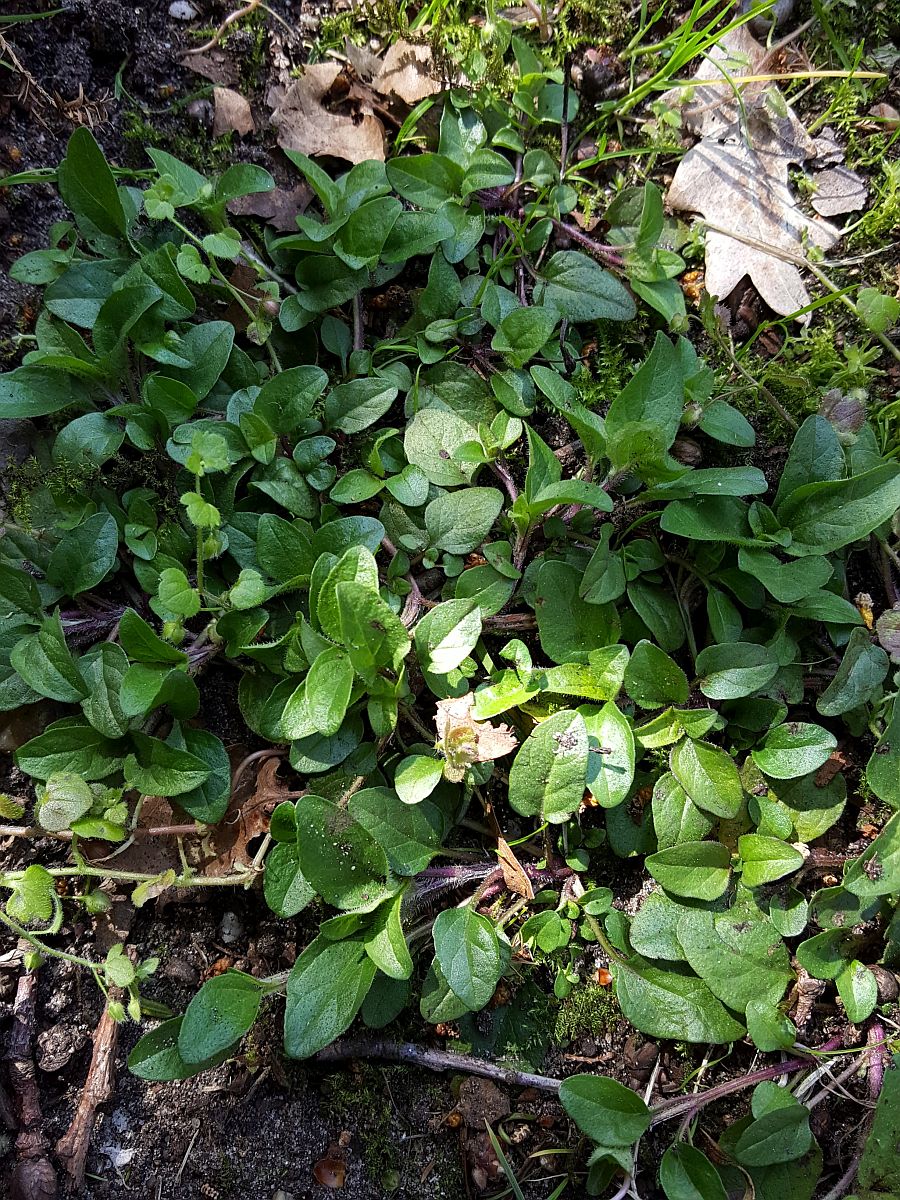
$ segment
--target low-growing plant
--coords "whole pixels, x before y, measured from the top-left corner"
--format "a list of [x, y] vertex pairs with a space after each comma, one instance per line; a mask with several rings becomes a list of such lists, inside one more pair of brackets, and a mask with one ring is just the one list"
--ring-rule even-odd
[[[0, 540], [0, 709], [48, 700], [65, 713], [16, 751], [16, 765], [35, 782], [34, 820], [3, 831], [70, 839], [72, 864], [6, 872], [0, 922], [41, 949], [87, 966], [104, 989], [122, 988], [135, 1020], [154, 960], [135, 965], [117, 947], [99, 964], [46, 945], [63, 920], [58, 877], [81, 878], [88, 910], [105, 903], [96, 880], [134, 883], [137, 904], [167, 888], [253, 883], [279, 918], [306, 912], [316, 931], [285, 978], [227, 972], [206, 982], [185, 1011], [141, 1038], [129, 1063], [144, 1079], [184, 1079], [230, 1056], [270, 995], [286, 992], [285, 1051], [311, 1057], [361, 1018], [380, 1029], [415, 999], [426, 1022], [453, 1022], [488, 1005], [505, 975], [548, 968], [560, 997], [603, 963], [623, 1017], [649, 1036], [786, 1051], [800, 1036], [790, 1013], [798, 968], [835, 986], [849, 1022], [863, 1023], [879, 1006], [877, 963], [897, 965], [900, 813], [855, 857], [812, 846], [840, 821], [847, 800], [838, 740], [878, 737], [865, 777], [877, 798], [900, 809], [900, 716], [891, 664], [900, 661], [900, 617], [849, 595], [871, 560], [893, 578], [900, 467], [885, 458], [860, 406], [832, 402], [800, 425], [778, 480], [750, 464], [756, 433], [685, 338], [677, 228], [667, 224], [653, 184], [617, 197], [602, 246], [570, 219], [578, 190], [534, 139], [575, 96], [526, 44], [513, 38], [519, 82], [510, 108], [450, 95], [435, 150], [357, 166], [335, 179], [304, 155], [289, 155], [317, 197], [293, 233], [256, 247], [228, 218], [230, 200], [274, 186], [262, 168], [238, 163], [213, 180], [158, 149], [145, 188], [118, 183], [88, 130], [73, 133], [57, 182], [74, 219], [54, 226], [50, 247], [21, 257], [12, 275], [45, 288], [32, 349], [0, 382], [0, 417], [45, 419], [46, 466], [80, 470], [80, 491], [36, 482]], [[260, 742], [280, 748], [303, 785], [276, 809], [254, 865], [220, 878], [182, 869], [144, 875], [86, 855], [85, 840], [123, 845], [137, 831], [143, 797], [169, 797], [199, 831], [223, 819], [233, 786], [224, 742], [198, 722], [203, 670], [234, 671], [243, 721]], [[743, 1180], [780, 1163], [791, 1188], [819, 1170], [806, 1107], [761, 1082], [750, 1117], [732, 1127], [721, 1144]], [[638, 1097], [610, 1080], [564, 1083], [563, 1104], [596, 1145], [587, 1186], [594, 1195], [617, 1169], [632, 1172], [632, 1147], [653, 1118]], [[622, 389], [600, 400], [590, 388], [590, 334], [596, 323], [634, 319], [637, 297], [663, 326]], [[641, 857], [655, 887], [633, 919], [616, 908], [606, 880], [610, 856]], [[667, 1195], [688, 1195], [671, 1182], [720, 1178], [700, 1151], [679, 1142], [662, 1161]], [[384, 321], [376, 301], [399, 279], [410, 310]], [[819, 860], [844, 874], [840, 885], [815, 888]], [[5, 798], [5, 820], [22, 822], [24, 806]]]

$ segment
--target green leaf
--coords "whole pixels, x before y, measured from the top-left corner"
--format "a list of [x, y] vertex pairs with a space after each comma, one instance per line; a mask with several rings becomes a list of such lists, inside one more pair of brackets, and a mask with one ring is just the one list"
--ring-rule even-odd
[[878, 985], [876, 977], [871, 970], [858, 960], [853, 960], [838, 974], [835, 980], [838, 993], [844, 1006], [847, 1020], [853, 1024], [860, 1024], [872, 1014], [878, 1002]]
[[102, 413], [88, 413], [69, 422], [60, 432], [54, 441], [52, 455], [54, 463], [66, 462], [83, 468], [100, 466], [117, 453], [124, 439], [124, 430], [116, 421]]
[[616, 994], [624, 1017], [642, 1032], [652, 1037], [674, 1038], [682, 1041], [719, 1044], [735, 1041], [743, 1036], [744, 1028], [715, 997], [704, 982], [685, 969], [670, 965], [664, 968], [654, 966], [637, 955], [625, 962], [614, 964]]
[[871, 635], [865, 627], [859, 627], [852, 630], [840, 666], [826, 689], [817, 699], [816, 706], [818, 712], [829, 717], [840, 715], [874, 699], [889, 670], [889, 658], [880, 646], [873, 643]]
[[58, 169], [58, 187], [63, 200], [76, 217], [80, 226], [90, 235], [95, 230], [119, 239], [125, 235], [127, 227], [126, 217], [112, 172], [98, 144], [87, 127], [82, 125], [76, 128], [70, 137], [65, 156]]
[[369, 684], [374, 680], [381, 668], [388, 667], [398, 671], [412, 644], [405, 627], [379, 595], [358, 582], [341, 582], [335, 589], [341, 621], [341, 638], [356, 672]]
[[263, 883], [266, 902], [275, 914], [285, 919], [292, 917], [305, 909], [315, 896], [315, 890], [307, 881], [300, 867], [296, 844], [280, 844], [273, 847], [266, 858]]
[[659, 850], [685, 842], [701, 841], [714, 829], [715, 821], [695, 805], [672, 774], [667, 772], [657, 780], [653, 788], [652, 809], [653, 821]]
[[560, 1086], [559, 1098], [566, 1111], [581, 1131], [597, 1143], [610, 1146], [629, 1146], [642, 1136], [651, 1124], [652, 1114], [646, 1103], [633, 1091], [613, 1079], [601, 1076], [583, 1074], [569, 1077]]
[[691, 800], [700, 808], [719, 816], [730, 819], [737, 816], [743, 803], [743, 791], [739, 774], [731, 756], [723, 750], [708, 743], [687, 738], [676, 744], [670, 753], [670, 769]]
[[464, 172], [462, 167], [444, 154], [426, 154], [395, 158], [386, 164], [387, 177], [393, 189], [405, 199], [422, 208], [437, 209], [446, 201], [461, 195]]
[[395, 197], [379, 197], [361, 205], [350, 213], [346, 221], [338, 233], [333, 244], [335, 253], [353, 269], [374, 268], [377, 264], [380, 253], [403, 207]]
[[387, 381], [376, 377], [353, 380], [336, 386], [328, 395], [325, 407], [326, 425], [348, 434], [360, 433], [385, 415], [398, 395], [398, 388]]
[[45, 786], [37, 789], [38, 805], [36, 811], [37, 822], [45, 829], [51, 832], [58, 832], [71, 828], [74, 823], [89, 812], [93, 805], [95, 797], [88, 783], [73, 773], [55, 773], [49, 777]]
[[790, 779], [815, 771], [826, 762], [837, 745], [837, 739], [830, 733], [817, 725], [798, 722], [790, 722], [776, 726], [767, 734], [761, 747], [752, 751], [752, 759], [763, 773], [775, 779]]
[[412, 806], [402, 802], [394, 791], [388, 788], [376, 787], [363, 789], [350, 798], [349, 810], [354, 819], [375, 839], [385, 852], [392, 870], [402, 876], [413, 876], [425, 869], [440, 849], [446, 824], [439, 808], [425, 799]]
[[388, 860], [384, 850], [364, 827], [346, 810], [319, 796], [307, 795], [299, 799], [297, 807], [299, 866], [305, 877], [326, 902], [338, 908], [371, 911], [394, 890], [387, 886]]
[[446, 981], [453, 993], [472, 1011], [477, 1011], [488, 1004], [504, 971], [507, 957], [491, 922], [467, 905], [460, 908], [445, 909], [437, 917], [432, 930], [437, 962]]
[[402, 802], [406, 804], [417, 804], [428, 797], [435, 789], [443, 776], [443, 762], [438, 758], [421, 755], [412, 755], [403, 758], [397, 766], [394, 776], [394, 787]]
[[89, 393], [84, 383], [60, 371], [37, 365], [28, 365], [0, 375], [0, 419], [23, 419], [54, 413], [76, 404], [83, 405], [89, 400]]
[[474, 648], [481, 634], [482, 626], [481, 611], [477, 605], [470, 599], [449, 600], [429, 610], [416, 626], [414, 637], [420, 664], [424, 670], [436, 674], [446, 675], [462, 663]]
[[625, 321], [633, 319], [636, 311], [634, 301], [623, 284], [595, 261], [579, 251], [561, 251], [554, 254], [540, 270], [535, 288], [534, 302], [555, 307], [561, 316], [577, 322], [601, 319]]
[[660, 1183], [668, 1200], [727, 1200], [727, 1194], [717, 1170], [704, 1154], [687, 1142], [676, 1142], [665, 1151], [660, 1163], [659, 1173]]
[[745, 1166], [762, 1166], [789, 1161], [800, 1158], [808, 1151], [812, 1143], [812, 1137], [809, 1126], [809, 1112], [805, 1105], [792, 1103], [786, 1106], [774, 1109], [755, 1120], [742, 1132], [735, 1145], [734, 1152], [737, 1161]]
[[642, 708], [659, 708], [671, 704], [682, 704], [687, 701], [689, 694], [688, 680], [683, 670], [663, 651], [651, 642], [642, 639], [635, 646], [625, 672], [624, 687], [630, 698]]
[[185, 750], [206, 765], [210, 773], [204, 781], [189, 791], [179, 795], [178, 805], [194, 819], [207, 824], [215, 824], [224, 818], [230, 801], [232, 780], [230, 759], [221, 739], [208, 731], [188, 726], [181, 731]]
[[635, 761], [635, 742], [630, 722], [610, 700], [598, 711], [582, 709], [588, 735], [591, 740], [586, 785], [596, 803], [606, 809], [622, 803], [630, 792], [634, 777]]
[[[606, 434], [611, 444], [624, 438], [630, 426], [649, 424], [659, 433], [661, 451], [665, 451], [673, 442], [678, 429], [683, 409], [683, 394], [682, 375], [675, 347], [665, 335], [658, 333], [650, 354], [623, 389], [613, 400], [606, 417]], [[627, 461], [616, 464], [625, 467]]]
[[199, 612], [201, 601], [199, 594], [190, 584], [183, 570], [176, 568], [165, 568], [160, 574], [157, 590], [156, 603], [165, 615], [166, 619], [181, 618], [190, 618]]
[[287, 982], [287, 998], [284, 1022], [285, 1052], [291, 1058], [306, 1058], [321, 1050], [346, 1031], [356, 1016], [375, 977], [377, 968], [360, 941], [354, 940], [330, 942], [320, 936], [311, 943], [296, 961]]
[[534, 602], [541, 646], [550, 659], [557, 663], [577, 662], [589, 663], [592, 651], [617, 642], [620, 629], [618, 615], [612, 604], [600, 605], [586, 602], [579, 595], [581, 573], [572, 564], [556, 561], [546, 561], [538, 572]]
[[805, 419], [795, 436], [786, 462], [780, 477], [774, 503], [776, 509], [797, 489], [813, 483], [839, 480], [843, 478], [846, 468], [844, 453], [833, 424], [821, 415], [811, 415]]
[[831, 563], [823, 557], [813, 556], [782, 563], [772, 554], [764, 551], [742, 547], [738, 553], [738, 565], [742, 571], [757, 578], [775, 599], [782, 603], [789, 604], [801, 601], [811, 593], [823, 587], [831, 577], [833, 570]]
[[257, 553], [260, 567], [281, 584], [297, 586], [310, 576], [315, 559], [312, 549], [312, 534], [308, 525], [300, 520], [292, 522], [274, 514], [261, 515], [257, 531]]
[[37, 923], [44, 925], [49, 924], [59, 904], [55, 888], [55, 879], [46, 868], [38, 864], [30, 864], [16, 882], [13, 890], [6, 902], [6, 912], [15, 920], [26, 925]]
[[28, 635], [16, 643], [10, 654], [10, 664], [30, 687], [41, 695], [58, 701], [77, 703], [88, 695], [88, 687], [67, 645], [58, 609], [53, 617], [46, 618], [37, 632]]
[[514, 810], [524, 816], [539, 816], [542, 820], [557, 823], [567, 820], [580, 806], [585, 789], [588, 765], [588, 734], [584, 719], [578, 712], [563, 710], [541, 722], [520, 747], [510, 771], [509, 802]]
[[503, 506], [503, 495], [498, 489], [487, 487], [469, 487], [459, 491], [445, 494], [432, 500], [425, 509], [425, 524], [432, 545], [453, 554], [462, 555], [474, 550], [487, 538]]
[[803, 855], [791, 845], [777, 838], [755, 834], [748, 834], [738, 838], [738, 851], [742, 865], [742, 881], [748, 887], [755, 887], [772, 882], [798, 870], [805, 861]]
[[51, 555], [46, 572], [48, 581], [67, 595], [74, 597], [97, 586], [107, 575], [115, 564], [119, 537], [115, 519], [106, 513], [97, 513], [64, 534]]
[[900, 1187], [900, 1165], [897, 1160], [896, 1147], [900, 1138], [900, 1054], [893, 1054], [893, 1069], [885, 1072], [882, 1089], [878, 1100], [872, 1125], [863, 1150], [857, 1177], [858, 1186], [876, 1193], [896, 1193]]
[[855, 302], [858, 314], [867, 328], [877, 333], [885, 333], [895, 324], [900, 316], [900, 302], [894, 297], [886, 295], [871, 287], [863, 287], [857, 293]]
[[431, 408], [418, 410], [407, 425], [404, 435], [404, 452], [409, 463], [419, 468], [433, 484], [442, 487], [452, 487], [466, 484], [475, 470], [475, 464], [462, 464], [455, 461], [454, 456], [461, 445], [477, 438], [477, 430], [463, 418], [454, 413]]
[[127, 784], [146, 795], [155, 795], [168, 797], [181, 795], [202, 785], [210, 775], [210, 768], [202, 759], [187, 751], [178, 749], [156, 738], [134, 730], [130, 735], [133, 749], [124, 760], [123, 769]]
[[192, 390], [198, 400], [203, 400], [210, 392], [222, 373], [232, 351], [235, 331], [233, 324], [226, 321], [208, 321], [201, 324], [191, 325], [178, 344], [178, 356], [190, 363], [190, 367], [165, 367], [164, 374], [184, 384]]
[[199, 706], [199, 692], [193, 679], [184, 671], [177, 668], [134, 663], [129, 666], [123, 679], [120, 694], [120, 704], [126, 717], [144, 716], [155, 708], [166, 704], [172, 713], [181, 720], [196, 716]]
[[728, 700], [746, 696], [766, 686], [776, 676], [780, 665], [769, 648], [751, 643], [736, 642], [709, 646], [697, 654], [696, 665], [701, 693], [712, 700]]
[[792, 532], [792, 540], [786, 551], [795, 556], [829, 554], [863, 538], [892, 517], [900, 505], [900, 468], [892, 464], [882, 464], [858, 476], [831, 481], [805, 484], [796, 488], [776, 509], [779, 521]]
[[341, 649], [335, 648], [323, 651], [312, 663], [305, 681], [305, 708], [313, 727], [326, 737], [338, 732], [343, 722], [351, 697], [354, 679], [354, 670], [349, 658]]
[[263, 991], [259, 981], [244, 973], [231, 970], [207, 981], [191, 1000], [184, 1015], [178, 1035], [178, 1051], [183, 1061], [189, 1064], [203, 1063], [233, 1046], [250, 1030], [258, 1015]]
[[656, 880], [668, 891], [679, 896], [709, 901], [718, 899], [727, 889], [731, 875], [730, 863], [731, 857], [727, 847], [718, 842], [696, 841], [676, 844], [647, 857], [644, 866]]
[[16, 569], [4, 563], [0, 563], [0, 615], [5, 620], [12, 620], [16, 613], [26, 614], [30, 617], [37, 618], [42, 615], [42, 602], [35, 580], [23, 570]]
[[849, 863], [845, 870], [843, 886], [854, 895], [867, 899], [900, 891], [900, 813], [896, 813], [888, 821], [877, 836], [856, 859]]
[[550, 338], [559, 320], [556, 308], [526, 307], [513, 309], [499, 324], [491, 342], [491, 348], [503, 355], [512, 367], [521, 368], [541, 350]]
[[149, 1082], [172, 1081], [186, 1079], [204, 1070], [210, 1069], [225, 1060], [229, 1055], [231, 1046], [208, 1061], [201, 1063], [186, 1063], [178, 1051], [178, 1039], [183, 1019], [182, 1015], [166, 1021], [139, 1039], [127, 1059], [128, 1069], [138, 1078]]
[[410, 979], [413, 969], [413, 963], [403, 931], [401, 921], [402, 896], [398, 896], [385, 902], [377, 911], [365, 938], [366, 953], [382, 973], [390, 978], [400, 980]]
[[116, 743], [77, 717], [68, 717], [52, 723], [41, 734], [27, 742], [15, 752], [15, 764], [30, 776], [44, 781], [54, 773], [67, 771], [76, 773], [86, 780], [97, 780], [105, 778], [121, 765], [121, 749]]
[[694, 910], [683, 914], [677, 924], [677, 937], [689, 965], [704, 981], [716, 997], [733, 1010], [744, 1012], [751, 1001], [758, 1000], [772, 1007], [779, 1003], [792, 976], [788, 953], [780, 937], [768, 921], [761, 919], [746, 919], [746, 913], [738, 910], [721, 914]]
[[157, 635], [147, 622], [132, 609], [126, 609], [119, 622], [119, 639], [122, 647], [133, 661], [155, 665], [187, 666], [187, 655]]
[[890, 710], [890, 717], [866, 767], [866, 780], [876, 796], [894, 809], [900, 809], [900, 705], [895, 702]]

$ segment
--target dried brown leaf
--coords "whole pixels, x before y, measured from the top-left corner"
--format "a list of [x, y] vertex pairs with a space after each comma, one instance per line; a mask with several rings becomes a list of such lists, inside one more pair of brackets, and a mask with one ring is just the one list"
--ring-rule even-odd
[[477, 722], [472, 715], [475, 694], [469, 693], [463, 696], [442, 700], [437, 703], [435, 721], [439, 739], [445, 743], [469, 732], [475, 741], [468, 761], [483, 762], [494, 760], [512, 752], [518, 743], [517, 738], [505, 723], [496, 727], [488, 722]]
[[238, 68], [228, 54], [218, 49], [213, 49], [205, 53], [185, 56], [180, 64], [216, 84], [225, 87], [230, 87], [237, 83], [239, 78]]
[[835, 166], [817, 173], [815, 177], [816, 192], [811, 202], [816, 212], [827, 217], [861, 209], [865, 204], [868, 192], [867, 188], [860, 176], [845, 166]]
[[372, 80], [372, 87], [385, 97], [395, 97], [412, 106], [442, 90], [441, 81], [436, 77], [431, 48], [425, 44], [415, 44], [402, 40], [394, 43], [387, 52], [379, 70]]
[[232, 130], [241, 136], [254, 132], [256, 128], [249, 103], [244, 96], [230, 88], [222, 87], [213, 87], [214, 110], [213, 135], [217, 137]]
[[358, 101], [346, 106], [352, 111], [332, 111], [327, 104], [329, 94], [341, 74], [341, 66], [335, 63], [321, 63], [306, 68], [303, 75], [280, 96], [271, 120], [278, 130], [277, 141], [282, 148], [313, 156], [326, 155], [357, 163], [370, 159], [385, 160], [384, 128], [369, 107]]
[[498, 835], [497, 840], [498, 857], [505, 884], [508, 890], [529, 900], [534, 898], [534, 890], [531, 882], [507, 841], [503, 837]]
[[254, 857], [248, 843], [268, 831], [271, 814], [282, 798], [290, 789], [288, 784], [278, 777], [279, 757], [264, 759], [254, 782], [251, 775], [244, 775], [243, 781], [231, 797], [228, 810], [220, 823], [211, 828], [203, 843], [205, 861], [199, 870], [208, 877], [225, 875], [248, 867]]
[[[798, 266], [775, 253], [800, 257], [804, 238], [826, 251], [838, 241], [839, 231], [829, 223], [804, 214], [796, 204], [789, 185], [789, 168], [816, 156], [816, 144], [775, 87], [766, 82], [743, 84], [737, 97], [733, 77], [752, 73], [765, 57], [765, 50], [743, 27], [726, 35], [697, 71], [698, 86], [683, 107], [683, 124], [702, 139], [681, 159], [667, 197], [672, 208], [701, 213], [714, 225], [739, 234], [745, 241], [710, 229], [706, 239], [706, 291], [724, 300], [747, 275], [761, 296], [777, 314], [790, 314], [810, 303]], [[676, 104], [680, 88], [662, 97]]]
[[227, 209], [234, 215], [259, 217], [280, 232], [296, 231], [296, 216], [306, 210], [312, 198], [312, 191], [302, 182], [290, 189], [277, 187], [271, 191], [256, 193], [236, 198], [228, 202]]

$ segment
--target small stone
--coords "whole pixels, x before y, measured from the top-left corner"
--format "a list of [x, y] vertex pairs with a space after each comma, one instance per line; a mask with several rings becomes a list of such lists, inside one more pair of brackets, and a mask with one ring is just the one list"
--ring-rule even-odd
[[212, 127], [214, 116], [213, 105], [207, 99], [195, 99], [188, 104], [186, 110], [188, 119], [199, 128], [207, 129]]
[[168, 9], [169, 16], [176, 20], [185, 21], [192, 21], [198, 16], [198, 12], [194, 5], [185, 0], [173, 0]]
[[164, 970], [165, 975], [174, 982], [192, 987], [196, 986], [200, 978], [200, 974], [196, 967], [186, 961], [177, 959], [167, 961]]
[[243, 925], [236, 913], [228, 911], [223, 916], [219, 924], [218, 933], [218, 938], [224, 945], [229, 946], [234, 944], [240, 940], [243, 934]]

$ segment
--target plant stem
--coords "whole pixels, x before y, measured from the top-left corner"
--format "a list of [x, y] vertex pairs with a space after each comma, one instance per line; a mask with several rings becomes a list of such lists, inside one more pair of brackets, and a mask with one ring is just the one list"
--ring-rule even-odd
[[337, 1065], [353, 1058], [374, 1058], [401, 1063], [408, 1063], [435, 1071], [456, 1071], [496, 1080], [511, 1086], [530, 1087], [549, 1092], [557, 1092], [561, 1081], [547, 1076], [513, 1070], [495, 1065], [483, 1059], [446, 1051], [426, 1049], [412, 1043], [362, 1038], [340, 1040], [318, 1052], [312, 1061], [323, 1066]]
[[[84, 864], [71, 867], [54, 867], [46, 868], [49, 874], [55, 878], [78, 877], [86, 876], [123, 882], [141, 883], [159, 879], [159, 873], [151, 873], [98, 868]], [[246, 883], [247, 879], [256, 876], [258, 872], [249, 868], [226, 876], [204, 876], [191, 873], [183, 873], [174, 879], [171, 886], [178, 888], [239, 886]], [[12, 886], [19, 882], [25, 871], [19, 870], [0, 875], [0, 886]], [[31, 937], [25, 930], [20, 936]], [[1, 912], [0, 919], [4, 919]]]

